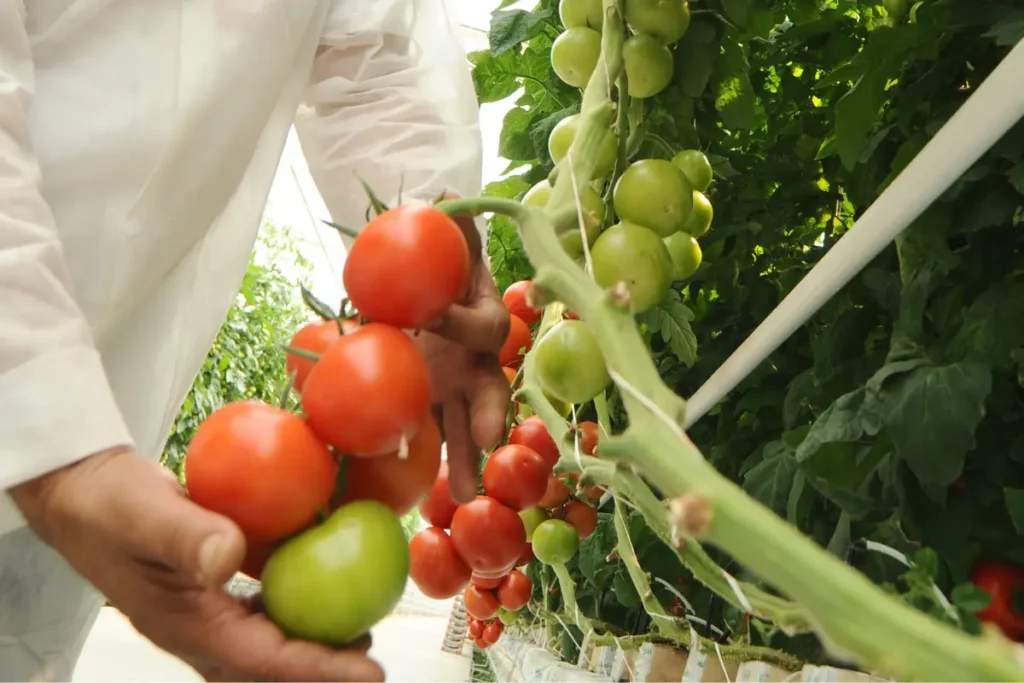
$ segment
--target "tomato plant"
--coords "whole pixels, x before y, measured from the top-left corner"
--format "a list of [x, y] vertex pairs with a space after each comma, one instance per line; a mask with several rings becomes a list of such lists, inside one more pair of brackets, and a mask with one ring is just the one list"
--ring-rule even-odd
[[[523, 523], [527, 542], [531, 542], [533, 530], [542, 522], [549, 518], [549, 516], [542, 507], [533, 507], [523, 510], [519, 513]], [[545, 494], [547, 491], [547, 487], [548, 483], [553, 477], [545, 479]]]
[[642, 34], [638, 34], [628, 38], [623, 47], [623, 58], [628, 81], [628, 93], [632, 98], [643, 99], [652, 97], [663, 91], [671, 83], [673, 72], [673, 56], [667, 47], [657, 38]]
[[533, 551], [537, 559], [542, 563], [551, 565], [562, 564], [569, 561], [576, 553], [579, 547], [579, 539], [577, 531], [571, 524], [562, 520], [552, 519], [544, 522], [535, 529], [533, 539]]
[[706, 155], [699, 150], [690, 149], [681, 151], [672, 158], [672, 163], [682, 171], [695, 191], [703, 193], [707, 190], [713, 179], [713, 169]]
[[451, 525], [451, 537], [457, 551], [474, 572], [482, 574], [501, 572], [511, 569], [520, 556], [526, 542], [524, 526], [518, 514], [494, 499], [486, 496], [478, 496], [472, 501], [460, 506], [455, 513]]
[[570, 491], [561, 478], [551, 475], [548, 479], [546, 489], [544, 495], [537, 504], [539, 508], [547, 509], [551, 509], [559, 507], [567, 501], [570, 495]]
[[493, 644], [497, 643], [503, 631], [503, 625], [501, 621], [493, 621], [485, 626], [482, 636], [482, 638], [486, 643]]
[[611, 383], [598, 342], [582, 321], [564, 320], [557, 323], [538, 343], [535, 355], [540, 383], [543, 390], [552, 396], [567, 403], [584, 403], [591, 400]]
[[666, 237], [683, 228], [692, 213], [693, 190], [682, 171], [668, 161], [657, 159], [646, 159], [634, 163], [627, 168], [616, 184], [614, 190], [614, 205], [616, 213], [622, 221], [647, 228], [661, 236]]
[[695, 190], [693, 194], [693, 209], [687, 221], [682, 230], [695, 238], [699, 238], [705, 235], [708, 231], [713, 219], [713, 208], [710, 202], [704, 194]]
[[[580, 207], [588, 248], [602, 231], [606, 212], [602, 197], [589, 185], [582, 193]], [[579, 256], [583, 254], [583, 240], [577, 223], [572, 223], [558, 235], [562, 246], [570, 255]], [[522, 204], [542, 208], [547, 205], [551, 192], [550, 182], [545, 180], [536, 184], [523, 196]], [[615, 159], [615, 140], [612, 136], [607, 139], [612, 144], [607, 148], [614, 151], [602, 156], [599, 169], [610, 172]], [[552, 144], [565, 145], [565, 150], [560, 149], [560, 154], [564, 156], [571, 141], [571, 136], [567, 142], [562, 142], [560, 137], [566, 129], [561, 122], [552, 133]]]
[[[557, 163], [565, 157], [575, 137], [579, 122], [579, 116], [575, 114], [561, 119], [552, 129], [548, 142], [548, 150], [552, 160]], [[618, 154], [618, 139], [614, 132], [610, 130], [602, 140], [598, 155], [596, 160], [595, 177], [603, 177], [611, 173]], [[592, 201], [587, 199], [589, 193], [584, 193], [583, 202], [585, 208], [589, 206], [596, 210]]]
[[508, 441], [510, 445], [522, 445], [536, 452], [545, 462], [550, 470], [556, 465], [560, 456], [558, 448], [540, 417], [536, 416], [531, 416], [511, 429]]
[[991, 596], [988, 605], [976, 613], [983, 621], [994, 623], [1009, 639], [1018, 640], [1024, 639], [1024, 614], [1018, 611], [1024, 587], [1024, 571], [1006, 563], [995, 562], [979, 564], [973, 571], [971, 577], [974, 584]]
[[419, 505], [419, 512], [423, 519], [431, 525], [445, 529], [450, 528], [452, 520], [458, 506], [451, 498], [448, 477], [448, 466], [446, 461], [442, 461], [439, 467], [437, 475], [426, 496]]
[[522, 608], [528, 603], [532, 590], [532, 584], [529, 578], [523, 573], [517, 570], [513, 570], [496, 589], [496, 596], [502, 608], [514, 612]]
[[684, 1], [670, 0], [624, 0], [624, 12], [625, 18], [633, 30], [654, 36], [665, 44], [672, 44], [679, 40], [686, 32], [690, 24], [690, 12], [688, 3]]
[[452, 598], [464, 589], [470, 579], [470, 570], [458, 555], [450, 538], [444, 530], [437, 527], [428, 527], [415, 534], [409, 544], [410, 563], [409, 568], [409, 576], [424, 595], [437, 600]]
[[532, 346], [532, 340], [528, 325], [516, 315], [511, 315], [509, 333], [499, 353], [499, 362], [504, 367], [515, 368], [520, 365], [525, 354]]
[[579, 422], [577, 426], [579, 445], [581, 452], [586, 455], [594, 455], [596, 449], [599, 441], [600, 433], [600, 427], [597, 422], [589, 421]]
[[551, 66], [560, 79], [568, 85], [581, 88], [587, 84], [597, 64], [601, 46], [601, 35], [595, 30], [584, 27], [576, 27], [565, 30], [553, 43], [551, 53]]
[[603, 26], [603, 13], [601, 0], [561, 0], [558, 7], [560, 20], [567, 29], [578, 26], [583, 26], [598, 30]]
[[593, 533], [597, 525], [598, 519], [598, 514], [595, 508], [583, 502], [577, 501], [570, 501], [566, 503], [562, 517], [574, 527], [580, 539], [586, 539]]
[[696, 239], [690, 234], [686, 232], [678, 232], [664, 239], [672, 264], [672, 279], [676, 281], [686, 280], [690, 278], [696, 273], [702, 262], [702, 252]]
[[213, 413], [197, 430], [185, 457], [185, 472], [189, 496], [194, 502], [235, 522], [251, 542], [262, 543], [280, 540], [310, 525], [334, 493], [337, 465], [331, 453], [301, 418], [285, 411], [256, 401], [245, 401], [230, 404]]
[[463, 599], [465, 607], [467, 613], [478, 619], [486, 621], [496, 616], [499, 606], [498, 600], [492, 591], [483, 589], [470, 583], [465, 589], [463, 595]]
[[503, 302], [510, 313], [515, 316], [528, 325], [532, 325], [540, 319], [543, 311], [535, 309], [529, 306], [527, 302], [527, 293], [531, 285], [530, 281], [519, 281], [509, 286], [505, 291], [502, 298]]
[[632, 223], [624, 222], [611, 227], [600, 236], [591, 251], [593, 262], [595, 282], [605, 287], [612, 287], [622, 281], [629, 293], [629, 301], [638, 314], [656, 307], [668, 291], [671, 283], [672, 263], [667, 247], [659, 236], [647, 228]]
[[482, 473], [483, 487], [486, 495], [518, 511], [525, 510], [535, 505], [544, 495], [551, 470], [543, 458], [531, 449], [520, 445], [507, 445], [495, 451], [488, 457]]

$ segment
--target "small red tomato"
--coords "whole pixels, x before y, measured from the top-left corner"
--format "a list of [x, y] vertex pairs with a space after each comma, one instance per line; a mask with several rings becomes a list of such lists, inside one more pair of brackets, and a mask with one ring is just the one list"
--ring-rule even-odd
[[511, 430], [509, 436], [509, 444], [526, 446], [536, 452], [549, 466], [549, 470], [554, 468], [560, 457], [559, 449], [540, 417], [535, 415], [528, 418]]
[[548, 479], [546, 490], [542, 499], [538, 502], [537, 506], [542, 508], [549, 509], [560, 507], [569, 499], [570, 493], [569, 489], [561, 479], [552, 475]]
[[440, 465], [437, 476], [426, 497], [419, 505], [419, 511], [424, 520], [434, 526], [446, 529], [450, 528], [453, 518], [458, 506], [451, 498], [448, 477], [448, 464], [444, 460]]
[[991, 596], [990, 603], [975, 615], [983, 621], [993, 623], [1001, 629], [1008, 639], [1015, 640], [1024, 639], [1024, 616], [1014, 609], [1014, 595], [1024, 590], [1024, 571], [1010, 564], [1001, 562], [982, 563], [975, 567], [971, 575], [972, 582]]
[[485, 620], [493, 618], [497, 613], [500, 606], [496, 597], [492, 591], [482, 589], [470, 583], [465, 589], [463, 595], [464, 605], [467, 613], [478, 619]]
[[422, 593], [432, 599], [446, 599], [454, 597], [466, 586], [470, 578], [470, 570], [456, 552], [451, 540], [444, 530], [436, 527], [429, 527], [415, 534], [409, 544], [409, 576]]
[[485, 575], [511, 568], [520, 556], [526, 540], [523, 522], [516, 512], [488, 496], [478, 496], [472, 501], [459, 507], [453, 518], [451, 526], [451, 537], [457, 551], [474, 572]]
[[354, 307], [368, 320], [404, 329], [421, 328], [435, 321], [465, 292], [470, 274], [470, 253], [464, 233], [455, 221], [435, 208], [424, 206], [402, 206], [385, 211], [365, 226], [350, 248], [343, 269], [344, 288]]
[[526, 280], [515, 282], [506, 289], [503, 295], [503, 302], [510, 313], [518, 317], [528, 325], [532, 325], [542, 317], [543, 311], [532, 308], [527, 302], [527, 293], [532, 286], [532, 282]]
[[605, 489], [599, 486], [593, 485], [595, 486], [584, 486], [582, 492], [583, 497], [590, 501], [598, 502], [605, 492]]
[[497, 588], [496, 595], [501, 606], [510, 611], [517, 611], [528, 603], [532, 590], [532, 584], [529, 578], [523, 573], [514, 569]]
[[486, 642], [493, 645], [498, 642], [503, 631], [503, 624], [499, 621], [493, 621], [486, 625], [481, 638]]
[[574, 320], [579, 320], [579, 316], [574, 312], [570, 310], [566, 310], [565, 314], [565, 318], [567, 319]]
[[[341, 320], [340, 330], [338, 322], [332, 321], [322, 321], [311, 323], [303, 327], [292, 337], [289, 346], [293, 348], [309, 351], [319, 356], [342, 337], [342, 330], [346, 335], [359, 327], [358, 321], [354, 319]], [[301, 391], [310, 372], [315, 365], [315, 361], [304, 358], [288, 353], [286, 357], [286, 368], [289, 375], [294, 374], [293, 388], [297, 391]]]
[[510, 387], [515, 379], [518, 373], [516, 369], [508, 367], [503, 367], [503, 372], [508, 380]]
[[425, 359], [413, 340], [401, 330], [382, 324], [370, 323], [343, 337], [323, 354], [310, 373], [301, 392], [303, 408], [309, 424], [320, 438], [343, 454], [362, 456], [376, 456], [396, 452], [403, 436], [411, 438], [429, 414], [431, 398], [429, 373]]
[[497, 588], [505, 579], [507, 575], [495, 577], [485, 577], [475, 573], [470, 577], [470, 583], [484, 590], [492, 590]]
[[499, 353], [499, 361], [502, 366], [517, 368], [521, 363], [527, 351], [531, 348], [532, 340], [528, 326], [524, 321], [515, 315], [511, 315], [509, 333]]
[[481, 637], [485, 626], [484, 622], [470, 617], [468, 624], [468, 633], [471, 638], [476, 639]]
[[596, 509], [585, 503], [578, 501], [570, 501], [565, 506], [563, 518], [575, 528], [580, 539], [584, 539], [590, 536], [596, 528], [598, 518], [598, 514]]
[[597, 423], [590, 421], [578, 423], [577, 428], [579, 433], [580, 451], [586, 455], [593, 455], [598, 444], [600, 428]]
[[490, 647], [490, 643], [484, 640], [481, 635], [481, 637], [475, 639], [474, 642], [475, 646], [479, 649], [484, 650]]
[[522, 553], [516, 563], [516, 566], [520, 567], [525, 566], [534, 559], [531, 543], [526, 543]]
[[550, 469], [540, 455], [531, 449], [521, 445], [507, 445], [493, 452], [488, 458], [482, 473], [482, 481], [485, 494], [517, 511], [535, 506], [545, 493]]

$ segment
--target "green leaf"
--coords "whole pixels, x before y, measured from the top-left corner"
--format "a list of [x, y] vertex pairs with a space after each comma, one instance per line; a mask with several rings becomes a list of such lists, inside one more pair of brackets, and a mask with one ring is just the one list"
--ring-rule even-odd
[[961, 609], [966, 613], [973, 614], [987, 607], [991, 600], [991, 596], [986, 592], [975, 584], [970, 582], [965, 582], [954, 587], [950, 594], [951, 603]]
[[719, 51], [719, 47], [715, 40], [714, 27], [706, 22], [695, 20], [675, 48], [675, 65], [676, 81], [679, 85], [683, 94], [692, 98], [699, 98], [706, 89], [712, 74]]
[[575, 107], [560, 110], [542, 118], [534, 120], [530, 125], [529, 132], [534, 150], [535, 158], [543, 160], [549, 160], [550, 156], [548, 148], [548, 142], [553, 128], [563, 119], [580, 111]]
[[1022, 40], [1024, 40], [1024, 12], [1020, 11], [1017, 11], [1008, 13], [993, 24], [989, 30], [983, 36], [993, 38], [997, 45], [1010, 47], [1015, 45]]
[[545, 10], [534, 13], [523, 10], [499, 10], [493, 12], [490, 26], [489, 37], [491, 54], [496, 57], [518, 46], [531, 38], [544, 27], [544, 22], [553, 15], [551, 10]]
[[697, 360], [697, 340], [690, 324], [694, 319], [694, 314], [682, 301], [679, 293], [674, 290], [669, 290], [656, 308], [650, 310], [639, 316], [639, 320], [647, 325], [652, 333], [657, 333], [679, 361], [690, 367]]
[[528, 130], [533, 122], [533, 114], [525, 109], [516, 107], [509, 110], [504, 118], [499, 140], [498, 153], [500, 157], [514, 161], [533, 161], [537, 159], [533, 143]]
[[597, 526], [590, 536], [580, 542], [579, 557], [579, 569], [587, 581], [595, 585], [600, 585], [599, 577], [607, 581], [608, 576], [598, 577], [601, 570], [608, 567], [607, 556], [614, 547], [616, 538], [611, 515], [607, 513], [599, 513]]
[[1005, 487], [1003, 490], [1006, 507], [1014, 527], [1018, 534], [1024, 535], [1024, 489]]
[[513, 199], [526, 192], [531, 186], [528, 182], [524, 180], [522, 175], [512, 175], [501, 180], [490, 183], [484, 188], [484, 195]]
[[763, 460], [744, 475], [743, 487], [745, 491], [780, 515], [786, 514], [790, 493], [798, 466], [785, 442], [777, 441], [767, 444], [764, 448]]
[[622, 564], [621, 569], [614, 574], [613, 585], [613, 589], [618, 602], [625, 607], [630, 608], [634, 608], [641, 605], [641, 599], [628, 575], [627, 571]]
[[975, 203], [959, 202], [964, 208], [958, 215], [959, 219], [957, 227], [957, 232], [965, 233], [1009, 224], [1021, 203], [1020, 197], [1011, 189], [1001, 182], [989, 188]]
[[1024, 344], [1024, 283], [1007, 284], [999, 282], [988, 289], [975, 300], [963, 315], [963, 324], [950, 346], [950, 356], [960, 359], [971, 355], [983, 357], [997, 367], [1008, 367], [1013, 363], [1012, 353]]
[[737, 42], [727, 41], [722, 44], [721, 58], [716, 66], [715, 107], [727, 128], [744, 130], [753, 127], [756, 114], [756, 97], [748, 74], [749, 66], [743, 47]]
[[922, 482], [944, 487], [950, 484], [961, 474], [965, 455], [975, 444], [974, 432], [985, 413], [985, 400], [992, 391], [991, 367], [985, 363], [962, 361], [951, 365], [920, 367], [900, 379], [887, 395], [885, 416], [886, 426], [898, 453]]
[[1006, 174], [1011, 183], [1018, 193], [1024, 195], [1024, 162], [1020, 162]]

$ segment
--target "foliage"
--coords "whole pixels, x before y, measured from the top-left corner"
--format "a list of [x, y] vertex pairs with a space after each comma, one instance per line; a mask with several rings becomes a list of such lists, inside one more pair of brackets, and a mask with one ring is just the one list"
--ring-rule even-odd
[[[897, 240], [692, 430], [689, 435], [719, 470], [835, 554], [846, 557], [859, 537], [887, 544], [917, 559], [912, 571], [877, 553], [855, 553], [854, 565], [919, 607], [939, 615], [927, 580], [934, 579], [959, 607], [962, 627], [975, 632], [977, 596], [964, 582], [975, 560], [998, 558], [1024, 563], [1024, 409], [1024, 292], [1019, 261], [1024, 198], [1024, 123], [998, 143]], [[1013, 0], [927, 0], [910, 16], [889, 16], [881, 2], [842, 0], [693, 0], [693, 24], [675, 50], [673, 85], [630, 115], [639, 137], [635, 158], [670, 157], [681, 148], [705, 150], [717, 175], [708, 193], [716, 209], [712, 231], [701, 240], [705, 265], [641, 321], [662, 377], [683, 397], [694, 392], [854, 224], [1024, 34], [1022, 15]], [[579, 110], [579, 92], [562, 84], [550, 69], [550, 45], [561, 30], [555, 0], [541, 0], [533, 11], [495, 12], [490, 50], [470, 54], [478, 96], [484, 104], [517, 95], [502, 128], [498, 154], [511, 161], [503, 178], [487, 187], [489, 195], [516, 198], [552, 171], [546, 140], [555, 122]], [[749, 628], [732, 607], [720, 609], [636, 514], [630, 520], [630, 538], [662, 604], [671, 604], [677, 590], [699, 614], [729, 627], [735, 637], [782, 647], [813, 661], [823, 657], [816, 641]], [[604, 512], [597, 530], [571, 565], [583, 613], [624, 633], [646, 630], [647, 617], [621, 561], [612, 554], [616, 537]], [[513, 226], [504, 216], [490, 219], [489, 256], [500, 288], [533, 275]], [[718, 562], [744, 580], [758, 580], [716, 553]], [[621, 405], [612, 395], [612, 424], [624, 427]]]

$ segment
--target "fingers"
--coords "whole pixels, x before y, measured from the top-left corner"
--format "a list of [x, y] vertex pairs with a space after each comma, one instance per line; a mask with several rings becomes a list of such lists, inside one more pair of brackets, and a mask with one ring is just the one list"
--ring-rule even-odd
[[471, 434], [475, 443], [483, 450], [490, 451], [501, 440], [505, 432], [508, 409], [511, 398], [511, 391], [507, 380], [498, 363], [497, 358], [482, 358], [474, 373], [469, 390]]
[[451, 341], [459, 344], [471, 351], [497, 353], [501, 348], [509, 334], [510, 314], [502, 302], [490, 273], [481, 265], [474, 269], [474, 278], [467, 304], [453, 304], [438, 324], [431, 328], [431, 331]]
[[446, 401], [443, 407], [443, 423], [449, 473], [449, 488], [453, 501], [460, 504], [471, 501], [476, 496], [478, 472], [479, 452], [471, 438], [467, 404], [462, 398], [451, 398]]

